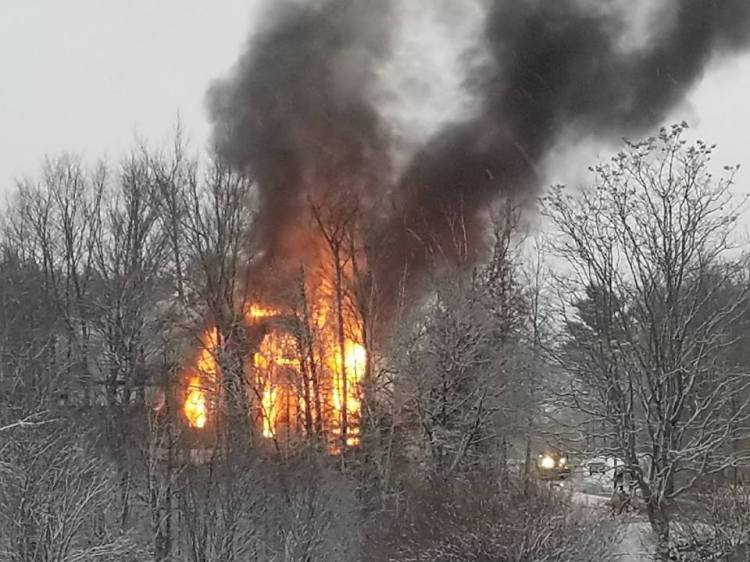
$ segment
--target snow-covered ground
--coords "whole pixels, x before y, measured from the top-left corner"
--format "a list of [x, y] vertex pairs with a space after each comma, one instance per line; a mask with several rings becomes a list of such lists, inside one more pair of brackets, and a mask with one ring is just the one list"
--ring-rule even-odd
[[615, 548], [615, 554], [620, 562], [641, 562], [652, 561], [653, 557], [648, 552], [648, 537], [650, 529], [648, 523], [643, 521], [632, 521], [628, 523], [621, 540]]
[[[643, 562], [652, 561], [653, 557], [648, 552], [649, 523], [640, 516], [620, 515], [623, 525], [622, 536], [613, 549], [613, 554], [618, 562]], [[599, 478], [587, 478], [585, 474], [575, 473], [568, 483], [572, 490], [572, 500], [577, 504], [590, 508], [608, 516], [607, 504], [610, 499], [611, 488], [609, 483]]]

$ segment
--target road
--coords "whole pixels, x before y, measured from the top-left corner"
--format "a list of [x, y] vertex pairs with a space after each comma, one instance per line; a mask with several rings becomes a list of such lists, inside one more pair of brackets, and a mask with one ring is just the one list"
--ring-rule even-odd
[[[647, 542], [649, 531], [649, 524], [641, 517], [635, 516], [621, 515], [624, 527], [622, 537], [619, 542], [615, 545], [613, 554], [617, 562], [650, 562], [655, 559], [647, 552]], [[602, 490], [599, 494], [574, 490], [582, 488], [590, 489], [590, 487], [580, 485], [574, 479], [570, 481], [573, 487], [572, 499], [577, 504], [589, 507], [593, 509], [603, 508], [609, 499]]]
[[649, 527], [647, 522], [639, 521], [633, 521], [628, 523], [621, 541], [616, 547], [615, 555], [620, 562], [641, 562], [652, 561], [653, 557], [649, 555], [644, 544], [647, 539], [649, 531]]

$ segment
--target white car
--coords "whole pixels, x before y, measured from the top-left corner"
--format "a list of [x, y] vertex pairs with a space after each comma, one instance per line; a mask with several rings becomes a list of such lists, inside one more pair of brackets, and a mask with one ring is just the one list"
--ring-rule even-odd
[[[619, 469], [624, 468], [626, 464], [623, 460], [613, 456], [599, 456], [590, 458], [579, 464], [583, 469], [581, 472], [581, 477], [584, 482], [594, 485], [608, 492], [613, 490], [615, 477]], [[631, 487], [635, 487], [635, 480], [625, 473], [622, 484], [626, 490]], [[643, 458], [640, 463], [643, 465]]]
[[616, 457], [606, 456], [599, 456], [587, 459], [580, 463], [581, 471], [581, 477], [584, 482], [591, 484], [603, 489], [612, 490], [614, 482], [615, 469], [620, 466], [624, 466], [624, 462]]

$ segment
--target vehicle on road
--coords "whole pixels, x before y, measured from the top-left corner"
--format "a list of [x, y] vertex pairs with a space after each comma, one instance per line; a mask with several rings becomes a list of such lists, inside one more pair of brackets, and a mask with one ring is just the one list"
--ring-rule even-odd
[[546, 451], [538, 455], [536, 465], [537, 475], [540, 480], [564, 480], [570, 475], [571, 471], [569, 460], [566, 454], [559, 451]]

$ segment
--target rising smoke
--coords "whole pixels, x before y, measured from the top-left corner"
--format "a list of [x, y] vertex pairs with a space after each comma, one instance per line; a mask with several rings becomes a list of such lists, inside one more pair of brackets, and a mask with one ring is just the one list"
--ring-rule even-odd
[[255, 176], [261, 193], [260, 221], [255, 240], [267, 256], [282, 259], [299, 257], [305, 235], [300, 229], [308, 200], [322, 191], [333, 191], [359, 201], [364, 210], [378, 209], [376, 235], [387, 250], [374, 266], [382, 290], [388, 294], [407, 270], [410, 280], [424, 270], [435, 250], [449, 257], [456, 251], [445, 219], [461, 211], [472, 250], [482, 247], [483, 211], [503, 193], [533, 193], [539, 186], [539, 169], [548, 153], [562, 137], [605, 139], [640, 133], [661, 123], [683, 98], [715, 57], [734, 53], [750, 44], [750, 3], [746, 0], [676, 0], [664, 3], [642, 27], [637, 41], [630, 40], [635, 2], [575, 0], [496, 0], [486, 2], [482, 47], [466, 60], [465, 94], [479, 101], [473, 115], [443, 127], [419, 149], [397, 178], [392, 177], [393, 137], [378, 103], [378, 74], [392, 55], [395, 3], [411, 0], [333, 0], [273, 9], [229, 76], [210, 88], [209, 105], [218, 155]]
[[370, 96], [375, 88], [375, 72], [390, 52], [390, 2], [379, 0], [333, 0], [327, 2], [277, 3], [242, 55], [228, 79], [215, 83], [209, 90], [209, 113], [214, 125], [214, 142], [219, 155], [235, 166], [253, 175], [259, 187], [260, 205], [255, 242], [268, 259], [302, 259], [306, 250], [304, 229], [308, 224], [305, 217], [310, 201], [324, 193], [337, 191], [361, 202], [363, 206], [386, 184], [390, 169], [388, 154], [389, 141], [386, 128]]

